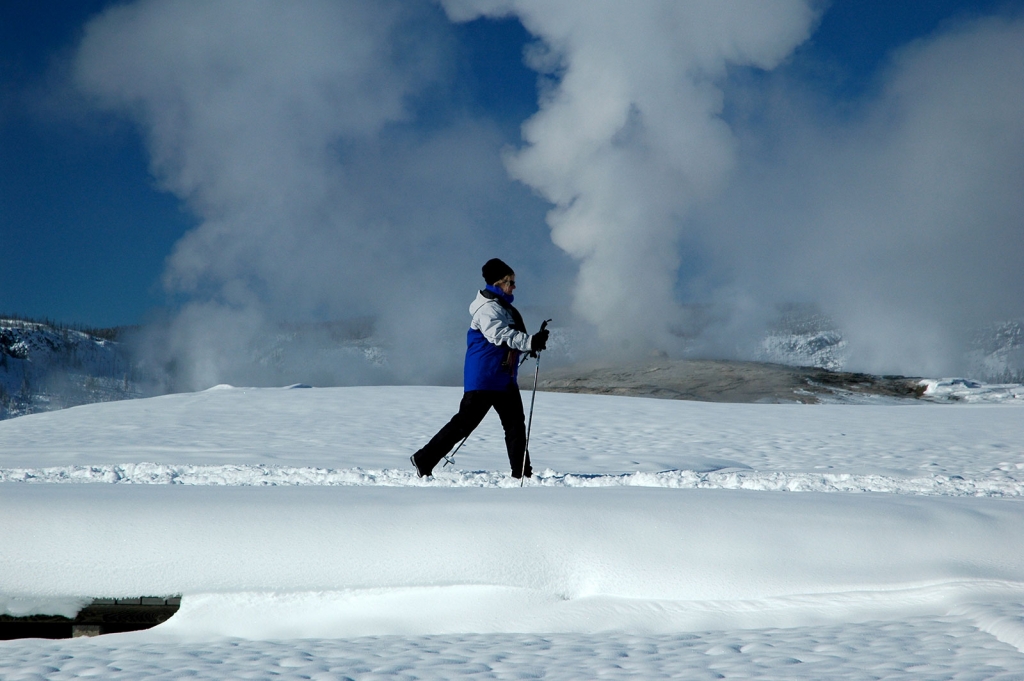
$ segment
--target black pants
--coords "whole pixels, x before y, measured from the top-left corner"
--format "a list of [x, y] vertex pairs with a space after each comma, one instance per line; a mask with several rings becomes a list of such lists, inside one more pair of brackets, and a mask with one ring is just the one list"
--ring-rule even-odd
[[[470, 434], [480, 423], [492, 406], [498, 414], [504, 429], [506, 446], [512, 472], [517, 478], [522, 475], [524, 455], [526, 444], [526, 432], [523, 405], [518, 386], [513, 385], [502, 391], [481, 390], [465, 392], [458, 412], [427, 444], [414, 455], [417, 465], [421, 470], [430, 471], [459, 442]], [[525, 469], [528, 475], [533, 473], [527, 453]]]

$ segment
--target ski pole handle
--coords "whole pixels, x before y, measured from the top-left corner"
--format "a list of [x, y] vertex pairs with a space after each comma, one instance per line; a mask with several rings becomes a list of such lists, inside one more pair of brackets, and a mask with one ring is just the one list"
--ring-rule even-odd
[[[539, 351], [531, 350], [524, 358], [520, 363], [520, 367], [528, 358], [535, 358], [539, 356]], [[545, 331], [548, 323], [552, 321], [551, 319], [547, 319], [542, 322], [539, 333]]]

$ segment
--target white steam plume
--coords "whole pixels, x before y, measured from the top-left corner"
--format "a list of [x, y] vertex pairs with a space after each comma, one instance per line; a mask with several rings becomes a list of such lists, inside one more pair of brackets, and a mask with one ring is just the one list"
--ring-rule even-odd
[[839, 321], [850, 344], [851, 367], [878, 373], [948, 375], [962, 372], [966, 338], [982, 324], [1024, 316], [1024, 87], [1024, 21], [995, 17], [962, 24], [898, 51], [879, 80], [877, 93], [843, 114], [836, 106], [808, 93], [806, 84], [782, 78], [743, 100], [756, 103], [737, 123], [743, 143], [743, 170], [725, 195], [700, 221], [710, 257], [719, 272], [764, 305], [794, 300], [818, 302]]
[[[511, 230], [505, 206], [520, 191], [510, 183], [500, 161], [501, 136], [494, 124], [453, 114], [450, 122], [425, 131], [412, 125], [410, 100], [430, 88], [443, 88], [450, 59], [450, 26], [440, 9], [425, 2], [308, 0], [287, 3], [239, 0], [190, 3], [146, 1], [112, 7], [88, 24], [73, 66], [75, 85], [101, 108], [129, 116], [143, 131], [151, 156], [151, 168], [161, 187], [180, 197], [201, 222], [174, 247], [165, 275], [167, 289], [192, 301], [157, 337], [157, 361], [175, 365], [179, 388], [201, 388], [220, 382], [313, 380], [305, 376], [246, 375], [253, 364], [251, 341], [274, 331], [275, 322], [375, 317], [378, 333], [392, 343], [391, 375], [406, 380], [455, 380], [461, 358], [440, 339], [458, 340], [481, 265], [503, 241], [493, 233]], [[525, 240], [500, 254], [515, 263], [517, 253], [545, 250]]]
[[449, 107], [445, 124], [417, 125], [410, 101], [428, 92], [437, 97], [451, 77], [451, 27], [440, 8], [425, 2], [167, 2], [145, 1], [111, 8], [88, 25], [73, 68], [76, 85], [102, 108], [131, 116], [144, 132], [159, 185], [183, 199], [201, 223], [177, 245], [166, 272], [167, 287], [194, 300], [173, 322], [164, 339], [163, 360], [178, 362], [187, 389], [244, 379], [247, 341], [276, 321], [374, 316], [395, 347], [391, 356], [401, 380], [436, 380], [438, 368], [457, 370], [468, 294], [479, 284], [479, 265], [494, 254], [509, 260], [520, 273], [520, 301], [549, 302], [560, 294], [543, 286], [562, 277], [558, 253], [533, 221], [543, 206], [508, 178], [532, 188], [547, 204], [551, 239], [579, 264], [573, 309], [613, 347], [679, 349], [678, 329], [687, 322], [679, 298], [723, 303], [733, 313], [707, 340], [706, 354], [731, 354], [755, 333], [758, 321], [778, 302], [817, 302], [838, 319], [850, 343], [854, 369], [935, 375], [955, 369], [964, 331], [983, 321], [1024, 315], [1024, 21], [994, 18], [950, 29], [899, 52], [869, 98], [842, 106], [812, 93], [785, 60], [813, 29], [817, 2], [442, 0], [451, 21], [515, 15], [539, 41], [528, 50], [528, 64], [540, 73], [540, 111], [523, 124], [523, 145], [502, 158], [499, 126]]
[[616, 1], [554, 2], [547, 0], [444, 0], [445, 9], [455, 21], [514, 13], [541, 42], [530, 56], [530, 64], [544, 74], [553, 74], [557, 82], [541, 95], [540, 111], [523, 125], [525, 146], [506, 160], [510, 173], [555, 204], [548, 216], [554, 242], [581, 263], [573, 310], [608, 340], [672, 347], [670, 331], [681, 323], [682, 313], [675, 294], [680, 262], [679, 246], [692, 210], [717, 196], [735, 163], [736, 145], [732, 132], [722, 120], [723, 93], [720, 87], [730, 65], [750, 65], [770, 70], [808, 36], [815, 17], [809, 3], [801, 0], [765, 3], [719, 1], [679, 2], [672, 0], [630, 3]]

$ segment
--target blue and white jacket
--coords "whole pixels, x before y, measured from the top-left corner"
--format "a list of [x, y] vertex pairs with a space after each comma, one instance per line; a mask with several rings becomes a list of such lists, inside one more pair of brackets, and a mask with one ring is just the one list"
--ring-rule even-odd
[[532, 336], [526, 332], [525, 325], [520, 314], [512, 305], [514, 296], [506, 294], [495, 286], [489, 285], [479, 292], [469, 308], [472, 320], [467, 336], [467, 348], [464, 371], [464, 391], [481, 390], [504, 390], [516, 384], [520, 354], [530, 350]]

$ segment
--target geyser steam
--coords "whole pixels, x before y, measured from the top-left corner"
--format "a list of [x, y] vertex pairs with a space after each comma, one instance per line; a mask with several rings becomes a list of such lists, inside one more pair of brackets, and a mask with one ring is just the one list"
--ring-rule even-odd
[[[572, 310], [604, 347], [735, 355], [751, 345], [770, 311], [782, 303], [816, 303], [838, 321], [848, 341], [852, 369], [934, 375], [956, 371], [964, 334], [981, 323], [1024, 315], [1024, 20], [997, 17], [954, 26], [896, 53], [872, 90], [858, 101], [837, 103], [813, 89], [787, 60], [814, 29], [817, 2], [661, 1], [443, 0], [441, 8], [428, 2], [248, 2], [237, 0], [187, 4], [144, 1], [110, 8], [88, 25], [73, 66], [75, 85], [101, 108], [131, 117], [143, 131], [159, 186], [176, 194], [200, 220], [167, 261], [167, 289], [191, 301], [160, 335], [160, 361], [176, 363], [182, 389], [248, 380], [250, 340], [278, 322], [373, 318], [391, 346], [391, 379], [409, 381], [457, 380], [465, 312], [482, 261], [500, 255], [522, 273], [520, 295], [532, 305], [557, 303], [570, 294], [554, 284], [568, 278], [555, 244], [578, 264]], [[523, 123], [521, 140], [508, 140], [488, 116], [443, 96], [455, 77], [452, 23], [515, 16], [537, 40], [526, 52], [527, 64], [539, 73], [539, 111]], [[679, 339], [687, 320], [683, 300], [716, 307], [702, 338]], [[382, 380], [342, 368], [325, 372], [323, 382]], [[429, 120], [418, 120], [418, 102], [430, 100]], [[299, 371], [280, 380], [311, 380]]]
[[[101, 108], [129, 116], [142, 130], [151, 155], [151, 168], [161, 187], [178, 195], [201, 222], [176, 245], [164, 276], [168, 290], [190, 302], [151, 338], [152, 362], [173, 365], [179, 388], [198, 389], [220, 382], [368, 381], [361, 358], [323, 357], [322, 375], [261, 373], [252, 348], [259, 338], [281, 332], [276, 323], [370, 317], [391, 346], [388, 371], [393, 380], [433, 381], [457, 378], [460, 356], [442, 341], [457, 341], [465, 323], [464, 303], [478, 284], [480, 264], [499, 250], [495, 232], [543, 238], [542, 230], [521, 229], [506, 205], [524, 193], [508, 180], [498, 153], [504, 141], [493, 123], [446, 110], [432, 126], [416, 127], [410, 102], [430, 88], [443, 90], [450, 57], [450, 26], [440, 9], [427, 3], [306, 1], [281, 3], [234, 0], [186, 4], [146, 1], [110, 8], [88, 25], [73, 66], [75, 85]], [[544, 253], [544, 246], [522, 239], [501, 253], [513, 262], [525, 252]]]
[[532, 52], [530, 65], [558, 80], [541, 98], [541, 110], [523, 125], [525, 146], [507, 159], [511, 175], [537, 190], [555, 206], [548, 216], [554, 242], [580, 262], [580, 269], [573, 310], [608, 340], [674, 347], [668, 332], [682, 321], [676, 294], [680, 241], [693, 208], [716, 197], [735, 163], [736, 141], [721, 117], [724, 97], [720, 86], [729, 65], [750, 65], [770, 70], [808, 36], [815, 14], [803, 0], [767, 3], [727, 2], [559, 2], [446, 0], [445, 6], [453, 20], [466, 21], [479, 15], [498, 16], [513, 13], [543, 42]]

